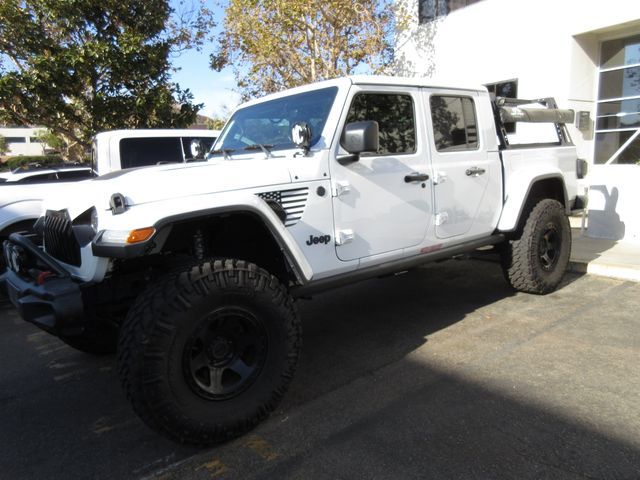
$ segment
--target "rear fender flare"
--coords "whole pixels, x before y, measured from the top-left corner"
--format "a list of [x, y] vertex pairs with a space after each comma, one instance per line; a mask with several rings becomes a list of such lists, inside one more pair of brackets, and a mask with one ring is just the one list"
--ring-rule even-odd
[[497, 230], [501, 232], [510, 232], [515, 230], [518, 226], [528, 200], [530, 195], [536, 184], [549, 180], [559, 180], [563, 188], [562, 197], [563, 195], [565, 209], [568, 215], [570, 210], [567, 191], [562, 171], [558, 169], [554, 169], [532, 175], [531, 171], [527, 170], [513, 174], [509, 179], [509, 186], [506, 193], [502, 214], [498, 223]]

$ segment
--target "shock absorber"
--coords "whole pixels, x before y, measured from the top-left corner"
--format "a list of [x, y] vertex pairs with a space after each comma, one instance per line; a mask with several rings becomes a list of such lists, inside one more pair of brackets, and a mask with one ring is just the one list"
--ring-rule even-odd
[[205, 246], [204, 235], [201, 229], [197, 229], [194, 234], [193, 241], [193, 248], [196, 259], [200, 261], [204, 259], [205, 251]]

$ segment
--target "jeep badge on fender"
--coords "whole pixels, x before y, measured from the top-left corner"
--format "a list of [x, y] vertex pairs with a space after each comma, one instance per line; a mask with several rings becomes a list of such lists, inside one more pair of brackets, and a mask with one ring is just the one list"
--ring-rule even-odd
[[318, 236], [314, 236], [312, 234], [306, 242], [307, 245], [323, 244], [327, 244], [331, 241], [331, 237], [330, 235]]

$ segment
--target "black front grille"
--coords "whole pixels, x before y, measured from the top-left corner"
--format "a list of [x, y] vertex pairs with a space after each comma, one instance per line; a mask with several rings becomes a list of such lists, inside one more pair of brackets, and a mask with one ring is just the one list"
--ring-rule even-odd
[[81, 262], [80, 246], [77, 241], [73, 231], [71, 220], [67, 210], [54, 211], [48, 209], [45, 215], [44, 230], [44, 242], [45, 250], [48, 254], [65, 263], [77, 266], [80, 266]]

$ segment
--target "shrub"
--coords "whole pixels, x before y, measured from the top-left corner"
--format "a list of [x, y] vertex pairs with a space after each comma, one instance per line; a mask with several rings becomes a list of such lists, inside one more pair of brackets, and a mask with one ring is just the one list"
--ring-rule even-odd
[[23, 156], [11, 157], [6, 163], [11, 171], [12, 170], [23, 167], [27, 167], [31, 164], [43, 166], [54, 165], [59, 165], [63, 163], [61, 156], [57, 155], [42, 155], [40, 156]]

